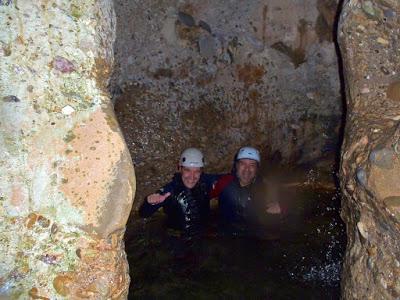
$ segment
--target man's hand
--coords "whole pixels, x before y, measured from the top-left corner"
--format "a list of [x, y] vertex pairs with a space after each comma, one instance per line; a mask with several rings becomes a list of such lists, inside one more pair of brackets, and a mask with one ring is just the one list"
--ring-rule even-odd
[[278, 202], [271, 202], [273, 203], [269, 203], [267, 206], [266, 212], [272, 214], [278, 214], [282, 213], [282, 210]]
[[163, 202], [166, 198], [167, 198], [172, 194], [169, 192], [163, 195], [159, 194], [152, 194], [147, 197], [147, 202], [152, 205], [158, 204]]

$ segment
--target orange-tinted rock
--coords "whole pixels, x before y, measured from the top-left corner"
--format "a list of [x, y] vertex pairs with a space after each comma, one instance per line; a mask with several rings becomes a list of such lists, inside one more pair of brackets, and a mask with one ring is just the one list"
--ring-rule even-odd
[[70, 286], [72, 283], [74, 279], [72, 275], [73, 274], [69, 275], [59, 275], [53, 280], [53, 284], [54, 288], [59, 295], [64, 296], [68, 296], [70, 292]]
[[264, 67], [260, 65], [258, 66], [247, 64], [243, 65], [241, 65], [237, 66], [237, 71], [238, 77], [240, 81], [244, 82], [245, 86], [247, 87], [260, 81], [262, 78], [265, 72]]
[[38, 216], [34, 213], [30, 213], [27, 218], [27, 222], [26, 224], [27, 228], [32, 228], [33, 226], [36, 222], [38, 218]]
[[388, 87], [386, 93], [388, 98], [395, 101], [400, 101], [400, 81], [394, 81], [396, 82], [392, 82]]
[[35, 287], [34, 287], [28, 292], [30, 293], [28, 293], [32, 300], [33, 299], [50, 300], [50, 298], [42, 296], [39, 295], [39, 292], [37, 288]]

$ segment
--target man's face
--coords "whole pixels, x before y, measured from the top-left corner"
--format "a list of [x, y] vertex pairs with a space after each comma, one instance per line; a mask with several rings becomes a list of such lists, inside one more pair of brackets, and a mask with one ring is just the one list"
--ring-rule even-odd
[[236, 170], [237, 170], [236, 174], [239, 179], [241, 186], [246, 186], [250, 184], [254, 179], [256, 177], [258, 168], [258, 164], [255, 160], [249, 159], [240, 159], [236, 164]]
[[182, 178], [183, 184], [186, 185], [184, 186], [190, 189], [194, 187], [196, 185], [200, 178], [202, 171], [202, 169], [198, 167], [187, 167], [182, 166], [180, 167], [180, 171]]

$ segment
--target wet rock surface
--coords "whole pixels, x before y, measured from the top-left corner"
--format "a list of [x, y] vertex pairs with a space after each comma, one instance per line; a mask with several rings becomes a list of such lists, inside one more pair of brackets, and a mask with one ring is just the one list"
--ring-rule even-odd
[[273, 153], [279, 153], [284, 161], [304, 162], [317, 159], [337, 149], [338, 134], [342, 114], [339, 76], [336, 51], [332, 39], [333, 25], [337, 9], [337, 1], [236, 1], [131, 1], [117, 0], [115, 4], [117, 19], [117, 40], [115, 46], [116, 64], [111, 88], [114, 94], [115, 110], [134, 161], [138, 177], [138, 190], [135, 207], [139, 205], [145, 196], [169, 180], [176, 167], [179, 154], [186, 146], [198, 147], [204, 151], [208, 163], [205, 170], [213, 172], [226, 172], [230, 170], [234, 153], [243, 145], [250, 144], [260, 148], [264, 159], [271, 157]]
[[398, 299], [400, 295], [399, 275], [400, 271], [400, 221], [398, 211], [398, 198], [400, 191], [398, 176], [400, 169], [400, 161], [398, 145], [400, 134], [399, 128], [398, 75], [400, 70], [397, 62], [398, 54], [399, 20], [400, 6], [398, 1], [378, 1], [350, 2], [345, 1], [339, 25], [339, 42], [345, 68], [347, 107], [347, 117], [341, 167], [342, 188], [344, 197], [342, 215], [347, 225], [348, 246], [345, 260], [342, 287], [342, 299]]
[[124, 250], [123, 236], [135, 189], [134, 175], [129, 153], [117, 124], [108, 92], [105, 88], [109, 81], [113, 58], [112, 44], [115, 36], [113, 7], [111, 1], [0, 1], [0, 130], [0, 299], [126, 299], [129, 281], [126, 257]]

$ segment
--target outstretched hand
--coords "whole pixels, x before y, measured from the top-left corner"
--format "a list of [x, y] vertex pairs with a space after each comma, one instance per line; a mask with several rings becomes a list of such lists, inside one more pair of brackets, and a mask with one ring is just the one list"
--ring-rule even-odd
[[152, 194], [147, 197], [147, 201], [148, 203], [153, 205], [161, 203], [172, 194], [169, 192], [163, 195], [159, 194]]
[[272, 214], [278, 214], [282, 213], [282, 210], [278, 202], [271, 202], [273, 203], [269, 203], [267, 206], [266, 212]]

